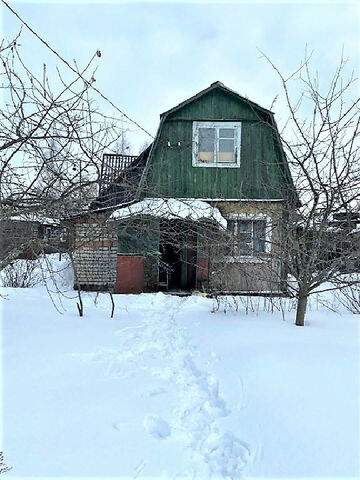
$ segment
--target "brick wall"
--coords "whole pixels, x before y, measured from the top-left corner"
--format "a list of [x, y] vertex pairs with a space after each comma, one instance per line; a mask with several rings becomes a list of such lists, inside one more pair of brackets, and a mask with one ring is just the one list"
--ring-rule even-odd
[[83, 218], [76, 221], [74, 227], [74, 265], [76, 278], [75, 283], [75, 288], [79, 286], [86, 290], [98, 290], [102, 291], [107, 290], [113, 291], [116, 279], [117, 243], [117, 232], [114, 222], [109, 222], [104, 218], [99, 218], [93, 219]]

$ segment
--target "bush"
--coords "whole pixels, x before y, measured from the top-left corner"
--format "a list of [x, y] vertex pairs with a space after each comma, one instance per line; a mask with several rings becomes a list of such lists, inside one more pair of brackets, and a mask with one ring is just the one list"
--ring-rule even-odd
[[356, 314], [360, 314], [360, 283], [356, 282], [347, 286], [343, 288], [339, 291], [336, 294], [337, 299], [341, 305], [343, 305], [346, 309], [352, 313]]
[[29, 288], [39, 284], [42, 279], [41, 272], [39, 268], [37, 260], [16, 260], [10, 264], [5, 267], [0, 273], [0, 277], [1, 283], [3, 287], [22, 288]]

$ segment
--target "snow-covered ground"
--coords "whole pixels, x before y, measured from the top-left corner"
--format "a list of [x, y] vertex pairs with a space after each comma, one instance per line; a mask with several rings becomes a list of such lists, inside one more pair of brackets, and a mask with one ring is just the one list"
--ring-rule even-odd
[[70, 477], [180, 478], [199, 479], [203, 478], [280, 477], [359, 477], [359, 317], [342, 310], [338, 313], [327, 310], [315, 299], [308, 314], [308, 325], [303, 328], [293, 326], [294, 312], [285, 310], [285, 320], [280, 312], [270, 313], [263, 299], [244, 300], [237, 310], [224, 304], [213, 314], [214, 300], [197, 296], [179, 298], [162, 294], [116, 295], [115, 317], [110, 319], [111, 303], [108, 295], [84, 294], [84, 318], [77, 315], [75, 292], [69, 290], [60, 303], [56, 295], [52, 298], [60, 311], [56, 310], [44, 286], [28, 289], [1, 288], [0, 292], [7, 297], [2, 302], [2, 357], [3, 443], [6, 464], [12, 466], [9, 478], [65, 476]]

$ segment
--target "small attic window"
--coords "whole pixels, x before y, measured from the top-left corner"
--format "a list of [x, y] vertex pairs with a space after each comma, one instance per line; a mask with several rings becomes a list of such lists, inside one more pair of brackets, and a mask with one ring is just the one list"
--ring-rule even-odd
[[198, 121], [193, 123], [193, 132], [192, 165], [196, 167], [225, 167], [236, 168], [240, 166], [241, 122], [204, 122]]

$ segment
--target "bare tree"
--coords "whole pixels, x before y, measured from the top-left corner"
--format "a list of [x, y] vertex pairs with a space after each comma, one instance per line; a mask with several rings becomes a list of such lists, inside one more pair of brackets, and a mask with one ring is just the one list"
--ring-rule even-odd
[[127, 134], [127, 132], [122, 123], [122, 132], [121, 137], [116, 143], [115, 148], [115, 152], [120, 154], [127, 155], [131, 155], [132, 153], [132, 146]]
[[[18, 44], [19, 36], [10, 42], [1, 41], [0, 50], [1, 67], [0, 76], [0, 84], [4, 99], [0, 112], [0, 219], [4, 228], [4, 222], [14, 216], [18, 218], [34, 218], [39, 213], [42, 217], [63, 218], [86, 207], [97, 196], [103, 150], [113, 148], [122, 136], [123, 121], [100, 112], [90, 94], [96, 70], [93, 66], [95, 59], [100, 56], [98, 50], [92, 57], [86, 66], [80, 70], [76, 63], [70, 78], [68, 74], [57, 69], [57, 78], [50, 81], [44, 64], [42, 76], [35, 74], [22, 59], [21, 48]], [[18, 255], [18, 249], [8, 252], [7, 257], [0, 260], [0, 266], [6, 264]], [[34, 241], [28, 237], [25, 241]]]
[[145, 148], [148, 148], [151, 143], [150, 141], [144, 141], [141, 145], [138, 151], [139, 155], [140, 154], [145, 150], [147, 149]]
[[292, 173], [300, 202], [298, 206], [290, 205], [286, 211], [285, 224], [282, 239], [282, 260], [286, 263], [287, 271], [295, 281], [289, 283], [288, 289], [297, 299], [296, 325], [303, 326], [305, 321], [306, 308], [309, 295], [316, 291], [340, 288], [352, 280], [346, 281], [344, 273], [350, 272], [359, 267], [359, 252], [352, 241], [350, 234], [355, 224], [355, 212], [359, 211], [360, 189], [359, 131], [360, 127], [358, 88], [357, 78], [352, 73], [348, 79], [344, 79], [347, 62], [342, 58], [333, 76], [325, 85], [311, 70], [309, 56], [292, 75], [285, 77], [268, 57], [266, 58], [280, 78], [289, 117], [281, 133], [281, 139]]
[[8, 472], [13, 468], [7, 466], [4, 461], [4, 456], [3, 452], [0, 452], [0, 475]]

